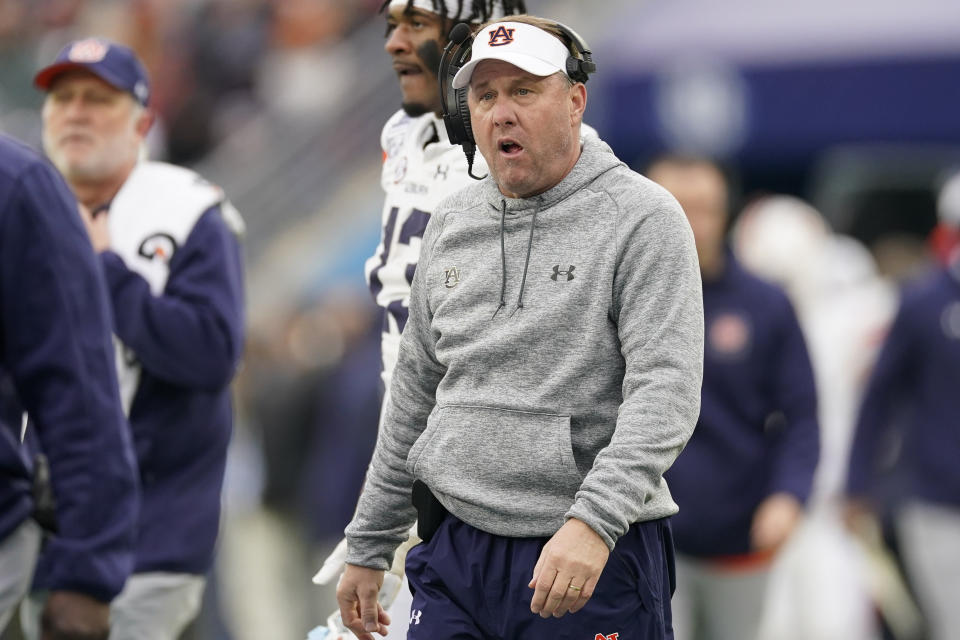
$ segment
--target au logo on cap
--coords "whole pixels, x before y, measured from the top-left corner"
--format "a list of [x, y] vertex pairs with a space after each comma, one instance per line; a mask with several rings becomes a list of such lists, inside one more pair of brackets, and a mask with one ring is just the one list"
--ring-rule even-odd
[[97, 39], [87, 39], [75, 43], [71, 48], [68, 54], [68, 59], [73, 62], [84, 63], [95, 63], [101, 61], [106, 55], [108, 51], [108, 45]]
[[513, 42], [514, 38], [513, 34], [515, 30], [514, 28], [507, 28], [501, 25], [496, 29], [490, 32], [489, 46], [501, 46], [509, 44]]

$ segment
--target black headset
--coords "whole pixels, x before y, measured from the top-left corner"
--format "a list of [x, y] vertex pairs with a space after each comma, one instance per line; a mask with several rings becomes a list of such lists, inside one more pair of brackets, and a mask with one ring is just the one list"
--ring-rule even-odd
[[[471, 125], [467, 97], [468, 87], [454, 89], [452, 85], [454, 76], [467, 62], [472, 49], [473, 37], [471, 27], [465, 23], [459, 23], [451, 29], [440, 63], [438, 75], [443, 121], [451, 143], [461, 145], [467, 158], [469, 175], [475, 179], [483, 179], [472, 174], [476, 145]], [[586, 83], [590, 74], [595, 72], [596, 68], [589, 45], [573, 30], [559, 22], [554, 22], [553, 26], [565, 36], [568, 49], [572, 52], [566, 59], [566, 75], [575, 82]]]

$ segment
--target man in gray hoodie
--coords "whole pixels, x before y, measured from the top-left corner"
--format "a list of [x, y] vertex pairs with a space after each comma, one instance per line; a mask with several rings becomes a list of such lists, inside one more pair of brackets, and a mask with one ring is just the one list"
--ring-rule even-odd
[[691, 435], [698, 416], [703, 350], [702, 294], [693, 237], [681, 208], [666, 191], [623, 165], [600, 139], [579, 137], [590, 65], [575, 34], [543, 19], [513, 16], [482, 27], [472, 44], [472, 58], [454, 77], [453, 89], [466, 89], [473, 135], [491, 175], [440, 203], [426, 230], [388, 405], [356, 516], [347, 529], [348, 565], [337, 591], [344, 623], [362, 640], [385, 633], [389, 618], [375, 600], [394, 551], [417, 516], [409, 498], [415, 479], [425, 484], [446, 515], [426, 542], [408, 552], [407, 571], [413, 595], [408, 638], [671, 638], [672, 543], [667, 518], [678, 510], [662, 477]]

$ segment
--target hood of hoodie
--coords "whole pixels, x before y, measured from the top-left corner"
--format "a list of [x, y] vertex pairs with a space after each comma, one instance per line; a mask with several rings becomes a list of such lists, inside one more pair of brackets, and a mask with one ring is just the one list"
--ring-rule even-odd
[[505, 209], [507, 215], [533, 214], [536, 209], [544, 210], [566, 199], [605, 172], [623, 164], [614, 154], [611, 148], [596, 136], [581, 136], [582, 151], [579, 158], [569, 173], [557, 184], [540, 194], [527, 198], [510, 198], [502, 194], [492, 176], [488, 176], [481, 184], [483, 198], [490, 206], [490, 214], [499, 217]]

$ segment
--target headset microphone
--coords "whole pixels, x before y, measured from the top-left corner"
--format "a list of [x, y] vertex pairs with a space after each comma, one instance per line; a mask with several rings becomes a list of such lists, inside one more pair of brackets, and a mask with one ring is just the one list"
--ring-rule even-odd
[[463, 43], [471, 34], [471, 30], [468, 24], [462, 22], [455, 25], [452, 29], [449, 35], [449, 40], [458, 45]]

